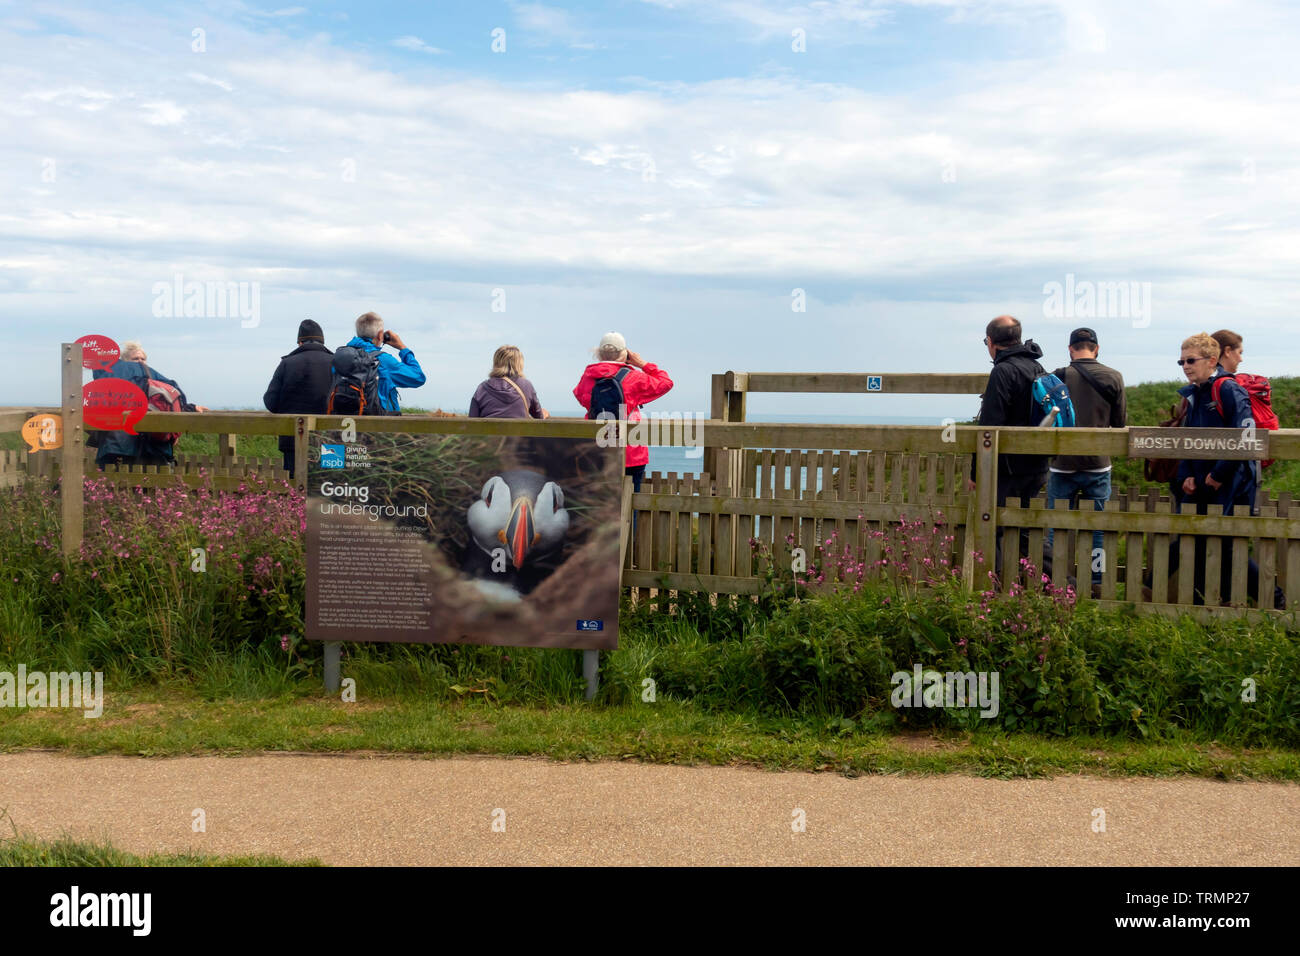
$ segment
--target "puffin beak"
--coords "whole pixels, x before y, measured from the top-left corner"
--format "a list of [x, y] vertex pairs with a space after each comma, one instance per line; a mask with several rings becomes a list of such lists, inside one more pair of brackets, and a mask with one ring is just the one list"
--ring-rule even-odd
[[517, 569], [521, 567], [528, 553], [534, 545], [538, 536], [535, 527], [533, 508], [530, 502], [525, 498], [520, 498], [514, 504], [510, 518], [504, 530], [505, 542], [507, 544], [513, 565]]

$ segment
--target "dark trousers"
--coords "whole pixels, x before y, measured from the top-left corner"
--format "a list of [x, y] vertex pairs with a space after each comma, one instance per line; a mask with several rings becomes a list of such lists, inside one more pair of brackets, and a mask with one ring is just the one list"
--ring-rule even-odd
[[[1004, 507], [1009, 499], [1019, 499], [1020, 507], [1028, 507], [1030, 499], [1038, 495], [1045, 485], [1048, 472], [1044, 471], [1025, 475], [1015, 475], [999, 474], [996, 491], [998, 507]], [[1045, 539], [1042, 563], [1039, 572], [1050, 577], [1053, 572], [1052, 541]], [[1000, 575], [1002, 571], [1003, 528], [999, 527], [996, 534], [995, 573]], [[1018, 547], [1020, 558], [1029, 557], [1029, 533], [1026, 527], [1019, 530]], [[983, 582], [977, 582], [978, 587], [984, 588]]]
[[294, 476], [296, 460], [295, 444], [296, 440], [295, 436], [280, 436], [278, 443], [279, 449], [282, 453], [284, 470], [289, 473], [289, 480], [293, 480]]
[[[634, 486], [634, 492], [640, 492], [646, 466], [628, 466], [625, 470], [626, 475], [632, 477]], [[634, 510], [632, 514], [633, 519], [632, 530], [634, 533], [636, 526], [636, 513]]]

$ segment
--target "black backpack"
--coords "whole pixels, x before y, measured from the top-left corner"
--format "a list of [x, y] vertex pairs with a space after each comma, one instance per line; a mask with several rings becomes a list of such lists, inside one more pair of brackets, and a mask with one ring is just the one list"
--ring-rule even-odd
[[632, 369], [628, 366], [624, 366], [614, 376], [601, 378], [594, 383], [591, 395], [588, 419], [618, 419], [620, 407], [625, 404], [625, 396], [622, 383]]
[[328, 415], [384, 415], [379, 398], [379, 353], [345, 345], [337, 349], [334, 355], [332, 366], [332, 379], [327, 410]]

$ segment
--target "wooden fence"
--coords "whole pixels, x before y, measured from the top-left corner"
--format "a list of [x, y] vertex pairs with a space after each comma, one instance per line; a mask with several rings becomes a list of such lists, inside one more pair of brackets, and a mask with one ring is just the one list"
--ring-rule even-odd
[[[1054, 584], [1075, 578], [1084, 601], [1093, 565], [1100, 568], [1102, 603], [1126, 602], [1161, 613], [1248, 614], [1247, 554], [1259, 562], [1261, 594], [1270, 595], [1274, 581], [1284, 590], [1289, 608], [1300, 606], [1300, 511], [1288, 494], [1260, 496], [1261, 515], [1173, 514], [1167, 495], [1119, 489], [1103, 511], [1049, 509], [1040, 497], [1027, 508], [995, 504], [998, 454], [1127, 456], [1129, 430], [776, 424], [713, 419], [704, 424], [699, 435], [713, 469], [699, 475], [655, 474], [625, 504], [636, 525], [624, 554], [624, 586], [752, 596], [763, 588], [768, 561], [784, 575], [798, 564], [799, 552], [816, 567], [818, 542], [866, 568], [867, 578], [900, 572], [898, 547], [910, 546], [916, 562], [955, 569], [967, 588], [1010, 587], [1021, 577], [1017, 539], [1024, 528], [1030, 562], [1040, 567], [1047, 532], [1055, 528]], [[307, 435], [342, 428], [342, 418], [217, 412], [201, 415], [149, 413], [139, 430], [235, 435]], [[363, 419], [362, 431], [512, 436], [595, 437], [592, 423], [581, 420], [481, 420], [409, 417]], [[212, 460], [187, 462], [177, 474], [119, 473], [108, 477], [134, 484], [210, 481], [219, 487], [237, 485], [252, 476], [284, 478], [279, 460], [239, 460], [232, 437]], [[30, 457], [49, 461], [32, 469], [25, 453], [0, 455], [0, 486], [38, 473], [58, 474], [53, 458], [85, 464], [89, 458], [76, 431], [69, 435], [64, 450]], [[1269, 435], [1269, 457], [1300, 458], [1300, 430], [1283, 430]], [[1205, 543], [1206, 605], [1193, 608], [1193, 563], [1198, 537]], [[65, 549], [79, 542], [80, 510], [65, 503]], [[35, 409], [0, 409], [0, 431], [16, 431]], [[300, 440], [295, 485], [305, 489], [308, 442]], [[901, 521], [913, 522], [924, 542], [899, 542], [895, 537]], [[1227, 593], [1220, 594], [1218, 570], [1226, 560], [1232, 564]], [[998, 528], [1006, 536], [1001, 568], [994, 567]], [[1170, 578], [1171, 544], [1183, 571]], [[1093, 554], [1092, 531], [1102, 532], [1102, 553]], [[683, 435], [664, 432], [661, 441], [680, 443]], [[969, 386], [952, 375], [945, 388]], [[973, 462], [976, 488], [966, 490]]]
[[[710, 420], [726, 422], [746, 422], [748, 395], [752, 393], [826, 393], [849, 394], [952, 394], [981, 395], [989, 374], [983, 373], [763, 373], [730, 371], [712, 375]], [[713, 449], [706, 449], [703, 470], [718, 476], [722, 468]]]
[[[1032, 499], [1027, 509], [1012, 501], [989, 516], [1004, 533], [1002, 564], [997, 582], [989, 580], [994, 550], [981, 565], [967, 539], [990, 528], [970, 512], [976, 497], [943, 482], [951, 474], [964, 476], [969, 457], [877, 452], [763, 452], [756, 485], [732, 496], [709, 475], [653, 475], [632, 501], [638, 524], [622, 581], [627, 587], [754, 595], [766, 588], [765, 563], [773, 560], [783, 572], [795, 568], [794, 548], [803, 548], [803, 566], [832, 570], [847, 548], [850, 565], [864, 564], [868, 581], [905, 572], [918, 581], [954, 571], [969, 585], [1008, 591], [1014, 582], [1028, 583], [1020, 567], [1019, 528], [1027, 529], [1027, 561], [1041, 570], [1048, 529], [1055, 529], [1051, 583], [1063, 589], [1072, 577], [1082, 600], [1088, 600], [1093, 566], [1101, 573], [1099, 600], [1104, 604], [1134, 603], [1142, 610], [1205, 615], [1238, 613], [1247, 608], [1247, 556], [1252, 554], [1260, 566], [1258, 593], [1272, 595], [1274, 582], [1283, 589], [1289, 609], [1300, 603], [1300, 507], [1288, 492], [1260, 495], [1260, 516], [1221, 516], [1221, 509], [1211, 505], [1206, 516], [1172, 514], [1172, 499], [1153, 490], [1119, 489], [1100, 512], [1089, 501], [1073, 512], [1063, 500], [1051, 511], [1043, 498]], [[831, 480], [817, 484], [782, 479], [791, 460], [806, 458], [831, 471]], [[1193, 607], [1194, 533], [1206, 537], [1205, 605]], [[896, 529], [906, 521], [920, 541], [910, 546], [911, 558], [896, 556], [891, 565], [880, 565], [886, 545], [898, 552], [906, 543]], [[1220, 567], [1224, 560], [1232, 560], [1231, 592], [1220, 596]], [[1170, 574], [1170, 545], [1178, 550], [1181, 573]], [[1094, 553], [1093, 531], [1102, 532], [1102, 553]], [[857, 579], [851, 566], [844, 589]]]

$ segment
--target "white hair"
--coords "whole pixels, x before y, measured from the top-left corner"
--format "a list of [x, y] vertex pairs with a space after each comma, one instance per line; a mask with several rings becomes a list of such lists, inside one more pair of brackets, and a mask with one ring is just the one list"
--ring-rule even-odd
[[142, 355], [147, 354], [143, 346], [139, 341], [132, 340], [124, 343], [121, 350], [120, 356], [122, 360], [129, 361], [134, 360], [130, 357], [137, 354]]
[[373, 341], [384, 325], [382, 318], [373, 312], [369, 312], [356, 319], [356, 332], [357, 336], [367, 341]]

